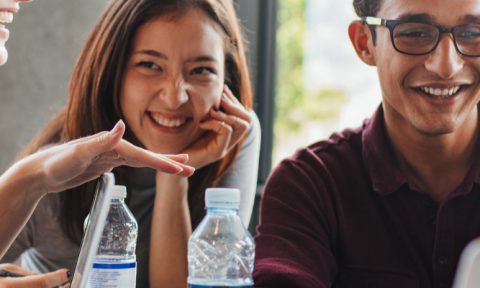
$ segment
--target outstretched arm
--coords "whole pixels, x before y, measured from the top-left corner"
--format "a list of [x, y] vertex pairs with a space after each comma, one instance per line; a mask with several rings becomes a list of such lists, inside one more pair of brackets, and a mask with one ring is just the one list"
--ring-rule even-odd
[[[36, 287], [40, 288], [63, 287], [62, 285], [66, 285], [65, 287], [71, 287], [67, 284], [69, 280], [70, 274], [66, 269], [60, 269], [56, 271], [44, 274], [37, 274], [35, 273], [12, 264], [1, 264], [0, 268], [2, 276], [0, 278], [0, 288], [29, 288]], [[24, 277], [10, 277], [4, 273], [7, 271], [11, 272], [17, 275], [24, 275]]]
[[185, 176], [189, 176], [193, 173], [194, 169], [184, 163], [189, 160], [187, 155], [163, 155], [154, 153], [135, 146], [121, 138], [126, 128], [122, 120], [110, 131], [97, 134], [48, 148], [33, 154], [19, 161], [9, 168], [0, 178], [0, 218], [2, 222], [0, 226], [0, 258], [31, 215], [39, 200], [48, 193], [63, 191], [80, 185], [94, 179], [120, 165], [126, 165], [136, 167], [151, 167], [163, 172]]

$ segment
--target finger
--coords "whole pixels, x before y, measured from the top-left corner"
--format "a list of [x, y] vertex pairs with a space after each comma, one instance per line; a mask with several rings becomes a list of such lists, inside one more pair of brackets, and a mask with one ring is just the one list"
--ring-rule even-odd
[[108, 134], [114, 135], [117, 133], [121, 133], [122, 136], [118, 137], [120, 138], [122, 137], [125, 129], [125, 125], [123, 121], [119, 120], [111, 131], [104, 131], [91, 135], [72, 140], [67, 143], [68, 144], [72, 144], [83, 143], [88, 142], [95, 139], [108, 139]]
[[233, 130], [233, 128], [225, 123], [224, 121], [220, 121], [215, 119], [211, 119], [206, 121], [199, 124], [200, 129], [208, 130], [213, 132], [219, 136], [218, 138], [229, 140]]
[[211, 110], [211, 115], [213, 119], [217, 119], [224, 122], [228, 125], [232, 127], [233, 132], [232, 132], [228, 146], [228, 151], [234, 146], [240, 142], [247, 134], [249, 128], [251, 124], [244, 120], [238, 117], [232, 115], [228, 115], [220, 111]]
[[187, 163], [189, 159], [189, 155], [187, 154], [163, 154], [164, 156], [172, 160], [183, 164]]
[[[136, 167], [148, 167], [167, 173], [174, 174], [178, 174], [184, 176], [191, 176], [195, 169], [190, 166], [176, 161], [170, 157], [167, 157], [161, 154], [158, 154], [136, 146], [132, 144], [125, 140], [122, 140], [115, 150], [125, 161], [125, 165]], [[183, 162], [183, 159], [184, 156], [181, 156]]]
[[[252, 117], [249, 111], [233, 96], [227, 96], [227, 93], [224, 92], [221, 99], [221, 103], [220, 104], [224, 111], [228, 114], [236, 116], [244, 120], [249, 123], [251, 123], [252, 119]], [[233, 100], [231, 99], [235, 99], [235, 101]]]
[[242, 106], [233, 104], [229, 101], [224, 98], [222, 98], [221, 103], [221, 105], [223, 109], [226, 114], [235, 116], [240, 118], [249, 123], [253, 122], [252, 121], [252, 118], [251, 113]]
[[0, 264], [0, 268], [17, 274], [26, 275], [33, 275], [38, 274], [34, 272], [26, 269], [22, 267], [10, 263], [6, 263], [1, 265]]
[[226, 124], [225, 122], [212, 119], [206, 121], [199, 124], [199, 127], [202, 129], [207, 130], [212, 132], [209, 137], [204, 139], [209, 139], [207, 147], [210, 154], [210, 158], [219, 159], [225, 156], [229, 149], [229, 144], [231, 140], [232, 134], [232, 127]]
[[86, 159], [93, 158], [103, 153], [111, 150], [115, 148], [122, 139], [123, 135], [125, 131], [125, 125], [123, 121], [119, 120], [116, 124], [113, 129], [108, 132], [101, 132], [94, 135], [83, 138], [79, 142], [73, 141], [72, 144], [78, 144], [83, 153], [82, 152], [82, 156]]
[[4, 280], [8, 287], [14, 288], [18, 287], [18, 288], [22, 287], [41, 288], [49, 288], [59, 286], [64, 284], [68, 282], [69, 278], [67, 274], [67, 269], [61, 269], [54, 272], [49, 273], [45, 274], [33, 275], [28, 276], [19, 278], [9, 278]]
[[[133, 167], [148, 167], [138, 159], [129, 159], [127, 160], [115, 152], [116, 156], [108, 155], [113, 152], [106, 152], [96, 159], [89, 168], [88, 171], [85, 171], [83, 176], [94, 179], [98, 177], [100, 174], [111, 171], [114, 168], [123, 165], [127, 165]], [[183, 169], [177, 173], [177, 175], [189, 177], [193, 174], [194, 170], [191, 166], [184, 163], [176, 162], [175, 161], [179, 160], [183, 162], [188, 162], [189, 159], [188, 154], [168, 155], [159, 154], [146, 150], [153, 155], [151, 157], [156, 157], [165, 158], [164, 161], [171, 161]], [[79, 177], [74, 180], [80, 179]], [[84, 177], [80, 177], [83, 179]], [[156, 167], [149, 167], [152, 168]]]
[[223, 91], [226, 98], [234, 103], [235, 103], [239, 104], [243, 106], [243, 105], [239, 100], [233, 93], [229, 87], [227, 86], [229, 85], [224, 85], [224, 87]]
[[219, 111], [211, 110], [210, 114], [211, 114], [212, 118], [222, 121], [231, 126], [236, 130], [246, 130], [250, 127], [250, 123], [243, 119], [239, 117], [233, 115], [229, 115], [221, 111]]

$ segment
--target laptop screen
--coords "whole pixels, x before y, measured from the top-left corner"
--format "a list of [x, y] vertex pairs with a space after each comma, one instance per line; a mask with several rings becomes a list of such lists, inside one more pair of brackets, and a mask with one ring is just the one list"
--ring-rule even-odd
[[470, 242], [462, 252], [461, 256], [455, 277], [453, 288], [473, 288], [480, 287], [480, 237]]
[[99, 180], [97, 185], [94, 199], [88, 220], [85, 233], [82, 242], [81, 248], [72, 282], [72, 288], [80, 288], [87, 287], [87, 283], [92, 264], [97, 252], [100, 240], [105, 224], [108, 213], [109, 207], [113, 192], [113, 187], [115, 183], [114, 177], [112, 173], [105, 173]]

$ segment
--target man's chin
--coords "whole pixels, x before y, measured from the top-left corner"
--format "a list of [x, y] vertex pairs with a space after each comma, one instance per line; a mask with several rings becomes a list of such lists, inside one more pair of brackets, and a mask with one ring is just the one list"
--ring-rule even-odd
[[0, 46], [0, 66], [5, 64], [7, 62], [8, 56], [8, 52], [5, 46]]

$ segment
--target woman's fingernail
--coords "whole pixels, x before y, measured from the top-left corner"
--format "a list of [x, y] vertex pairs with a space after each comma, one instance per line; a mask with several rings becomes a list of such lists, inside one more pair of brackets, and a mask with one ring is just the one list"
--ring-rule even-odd
[[115, 125], [111, 131], [110, 131], [112, 134], [116, 134], [120, 132], [121, 131], [121, 127], [123, 124], [123, 120], [120, 119]]
[[72, 274], [70, 270], [67, 270], [66, 274], [68, 279], [71, 279]]
[[183, 168], [178, 166], [176, 168], [176, 174], [179, 174], [183, 172]]

